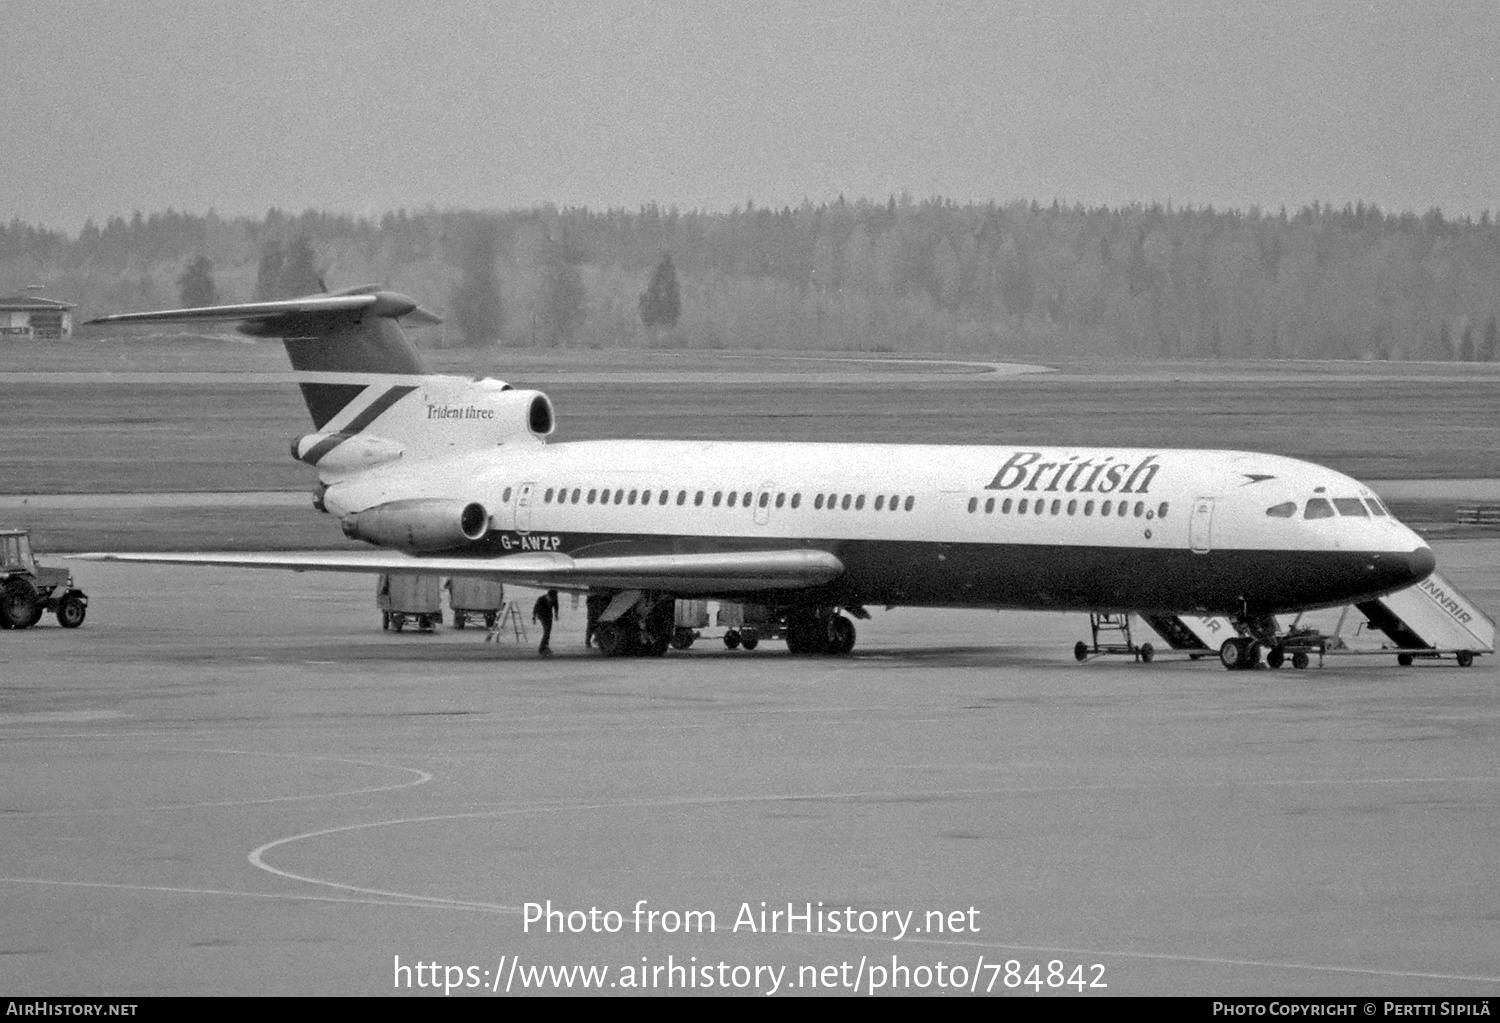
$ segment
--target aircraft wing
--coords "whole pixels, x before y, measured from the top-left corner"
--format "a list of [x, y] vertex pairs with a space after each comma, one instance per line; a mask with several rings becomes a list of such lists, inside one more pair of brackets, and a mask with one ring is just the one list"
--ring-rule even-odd
[[91, 553], [68, 556], [77, 560], [104, 561], [376, 574], [421, 574], [474, 576], [541, 588], [580, 590], [589, 588], [654, 589], [683, 594], [759, 591], [807, 588], [825, 583], [841, 575], [845, 568], [835, 555], [819, 549], [574, 558], [562, 553], [520, 553], [493, 558], [419, 557], [388, 551], [316, 552]]

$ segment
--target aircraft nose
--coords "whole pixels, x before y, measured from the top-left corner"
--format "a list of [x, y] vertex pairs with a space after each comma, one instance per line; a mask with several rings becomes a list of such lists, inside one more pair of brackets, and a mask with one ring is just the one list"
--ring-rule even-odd
[[1410, 581], [1414, 583], [1419, 582], [1427, 577], [1436, 569], [1436, 559], [1432, 550], [1426, 546], [1422, 546], [1411, 552], [1407, 557], [1408, 568], [1410, 573]]

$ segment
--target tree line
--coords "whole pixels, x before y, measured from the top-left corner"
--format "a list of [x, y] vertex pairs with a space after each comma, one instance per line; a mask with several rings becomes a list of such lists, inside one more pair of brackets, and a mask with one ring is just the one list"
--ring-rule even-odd
[[1018, 202], [980, 204], [895, 198], [772, 209], [753, 204], [719, 214], [649, 206], [634, 211], [544, 207], [507, 212], [397, 211], [376, 219], [317, 212], [229, 218], [168, 212], [88, 224], [75, 236], [13, 221], [0, 227], [0, 281], [47, 284], [51, 294], [98, 312], [287, 296], [360, 283], [386, 283], [448, 313], [443, 343], [968, 353], [999, 358], [1301, 358], [1493, 361], [1500, 353], [1500, 228], [1491, 219], [1386, 213], [1371, 205], [1310, 205], [1293, 212], [1133, 205], [1114, 209]]

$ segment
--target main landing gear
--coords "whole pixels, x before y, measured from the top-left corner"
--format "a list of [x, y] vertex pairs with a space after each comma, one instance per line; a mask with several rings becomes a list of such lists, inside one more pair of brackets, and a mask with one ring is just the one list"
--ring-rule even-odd
[[796, 656], [845, 655], [851, 652], [855, 644], [856, 630], [853, 621], [829, 609], [799, 610], [788, 612], [786, 617], [785, 636], [789, 652]]
[[602, 621], [597, 624], [594, 634], [604, 655], [608, 657], [631, 656], [663, 656], [672, 645], [677, 632], [675, 624], [674, 602], [670, 597], [649, 602], [644, 600], [613, 621]]
[[[784, 609], [760, 608], [755, 618], [727, 631], [722, 639], [727, 649], [755, 650], [762, 640], [785, 638], [789, 652], [795, 656], [840, 656], [850, 654], [856, 642], [856, 629], [853, 621], [833, 607]], [[597, 622], [592, 632], [605, 656], [663, 656], [670, 648], [685, 649], [698, 637], [694, 630], [676, 625], [675, 600], [668, 596], [643, 595], [632, 607], [611, 620]], [[854, 616], [869, 617], [860, 606], [848, 609]], [[606, 612], [608, 598], [602, 598], [605, 602], [599, 612]]]

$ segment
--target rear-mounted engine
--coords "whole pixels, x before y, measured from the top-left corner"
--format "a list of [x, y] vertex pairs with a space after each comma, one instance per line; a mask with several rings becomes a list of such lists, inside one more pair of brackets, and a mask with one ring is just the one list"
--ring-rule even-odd
[[413, 499], [390, 502], [348, 515], [341, 521], [345, 536], [381, 546], [416, 552], [434, 552], [461, 547], [484, 538], [489, 528], [489, 514], [480, 503], [435, 499]]

